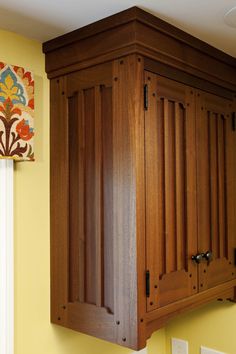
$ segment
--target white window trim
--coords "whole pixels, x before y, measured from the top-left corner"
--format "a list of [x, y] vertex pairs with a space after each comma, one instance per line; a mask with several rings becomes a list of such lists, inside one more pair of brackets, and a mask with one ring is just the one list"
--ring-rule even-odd
[[0, 160], [0, 354], [14, 354], [14, 249], [13, 226], [13, 160], [4, 160]]

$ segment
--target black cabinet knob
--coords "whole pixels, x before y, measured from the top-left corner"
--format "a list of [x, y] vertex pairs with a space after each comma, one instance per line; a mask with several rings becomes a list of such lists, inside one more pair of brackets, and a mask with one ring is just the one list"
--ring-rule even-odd
[[203, 260], [203, 254], [201, 253], [194, 255], [191, 257], [192, 260], [198, 264]]
[[213, 255], [211, 251], [207, 251], [204, 255], [203, 253], [203, 258], [209, 262], [211, 262], [213, 258]]

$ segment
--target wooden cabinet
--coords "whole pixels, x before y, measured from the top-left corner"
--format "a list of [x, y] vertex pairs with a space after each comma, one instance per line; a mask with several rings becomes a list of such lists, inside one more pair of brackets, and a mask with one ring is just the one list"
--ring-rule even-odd
[[[235, 248], [235, 224], [231, 202], [235, 197], [235, 188], [232, 184], [234, 165], [233, 152], [236, 147], [230, 112], [231, 104], [228, 100], [190, 87], [146, 71], [145, 77], [148, 93], [148, 103], [145, 114], [145, 156], [146, 178], [146, 246], [147, 254], [146, 261], [148, 273], [150, 280], [150, 296], [146, 299], [148, 312], [235, 278], [234, 252]], [[199, 262], [191, 256], [200, 255]]]
[[51, 87], [51, 318], [53, 323], [136, 349], [141, 349], [152, 332], [165, 325], [168, 320], [180, 313], [216, 299], [236, 300], [236, 116], [236, 60], [145, 12], [137, 8], [132, 8], [121, 13], [45, 43], [46, 67]]

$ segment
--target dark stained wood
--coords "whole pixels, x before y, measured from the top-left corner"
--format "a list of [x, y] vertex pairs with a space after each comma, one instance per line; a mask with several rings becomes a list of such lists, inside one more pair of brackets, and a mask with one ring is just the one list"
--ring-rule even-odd
[[[137, 98], [140, 102], [140, 93], [142, 74], [138, 64], [138, 59], [135, 55], [114, 61], [113, 68], [113, 77], [114, 81], [113, 88], [114, 92], [113, 99], [113, 168], [114, 175], [113, 194], [114, 217], [113, 218], [113, 228], [115, 236], [114, 241], [114, 273], [115, 295], [115, 313], [116, 321], [121, 324], [117, 326], [117, 343], [126, 345], [133, 348], [138, 348], [138, 334], [137, 330], [138, 326], [137, 289], [137, 283], [138, 279], [137, 274], [137, 244], [136, 240], [137, 224], [141, 225], [142, 221], [137, 219], [136, 200], [137, 200], [136, 187], [136, 173], [141, 174], [139, 157], [137, 153], [137, 138], [140, 137], [139, 125], [141, 120], [139, 106], [135, 105]], [[140, 276], [144, 276], [146, 269], [142, 269]], [[143, 217], [139, 210], [139, 215]], [[139, 232], [143, 232], [142, 228]]]
[[234, 91], [228, 90], [221, 86], [216, 85], [209, 81], [208, 82], [206, 76], [204, 79], [194, 75], [192, 75], [181, 70], [176, 70], [176, 67], [145, 57], [144, 62], [144, 66], [147, 71], [155, 73], [182, 83], [187, 85], [191, 85], [191, 87], [200, 89], [204, 91], [210, 92], [216, 95], [227, 98], [232, 100], [234, 96]]
[[93, 68], [60, 80], [53, 80], [51, 85], [52, 101], [52, 126], [57, 126], [52, 129], [51, 164], [51, 208], [52, 217], [51, 228], [52, 261], [51, 265], [52, 283], [51, 299], [52, 307], [52, 322], [74, 329], [79, 329], [85, 333], [95, 334], [100, 337], [115, 341], [114, 296], [114, 288], [110, 288], [113, 280], [113, 234], [112, 221], [109, 216], [113, 215], [112, 179], [113, 170], [112, 163], [113, 135], [112, 108], [112, 74], [111, 65], [104, 65], [103, 67]]
[[[229, 107], [229, 117], [227, 117], [226, 132], [227, 147], [226, 162], [227, 169], [226, 170], [227, 181], [226, 190], [227, 198], [226, 202], [227, 206], [227, 226], [228, 238], [227, 249], [228, 257], [231, 261], [233, 265], [235, 259], [236, 239], [235, 235], [236, 225], [236, 210], [235, 206], [236, 194], [236, 156], [235, 152], [236, 146], [236, 132], [232, 128], [232, 113], [236, 111], [236, 96], [234, 102], [230, 102]], [[235, 274], [236, 277], [236, 271]]]
[[146, 333], [146, 337], [149, 338], [154, 331], [166, 325], [168, 321], [187, 310], [196, 309], [196, 308], [215, 300], [219, 299], [228, 301], [236, 295], [234, 294], [236, 287], [236, 280], [233, 280], [212, 288], [206, 291], [195, 294], [185, 299], [182, 299], [173, 303], [156, 310], [149, 312], [146, 317], [147, 322]]
[[231, 240], [235, 238], [231, 228], [229, 230], [228, 218], [228, 214], [232, 212], [227, 207], [228, 200], [235, 196], [229, 193], [227, 189], [229, 174], [232, 176], [229, 167], [228, 154], [231, 154], [233, 146], [230, 140], [231, 132], [231, 124], [230, 109], [231, 101], [209, 94], [197, 90], [197, 103], [196, 108], [197, 124], [196, 128], [197, 134], [197, 160], [198, 198], [198, 235], [199, 251], [204, 253], [210, 250], [213, 254], [213, 260], [209, 263], [205, 261], [200, 264], [199, 271], [200, 290], [202, 291], [221, 283], [235, 278], [235, 268], [232, 256], [234, 248]]
[[96, 85], [95, 90], [95, 138], [94, 136], [95, 144], [95, 171], [94, 175], [95, 181], [95, 199], [94, 203], [95, 213], [95, 226], [96, 224], [95, 233], [96, 266], [95, 273], [96, 295], [96, 305], [100, 308], [103, 304], [103, 286], [104, 288], [103, 279], [104, 264], [103, 261], [103, 214], [103, 201], [102, 170], [102, 162], [103, 158], [102, 153], [102, 129], [103, 131], [102, 122], [102, 110], [101, 106], [102, 102], [101, 93], [101, 87]]
[[57, 49], [64, 45], [65, 46], [79, 40], [83, 40], [96, 34], [101, 32], [108, 31], [113, 28], [132, 21], [137, 20], [145, 24], [188, 44], [190, 46], [203, 52], [208, 52], [213, 57], [219, 60], [235, 67], [236, 66], [234, 58], [204, 42], [183, 31], [153, 15], [135, 6], [128, 9], [81, 28], [51, 40], [43, 44], [43, 49], [44, 53]]
[[185, 134], [186, 134], [185, 127], [185, 112], [183, 106], [176, 102], [175, 103], [175, 153], [176, 193], [176, 248], [177, 266], [177, 270], [185, 269], [186, 267], [186, 234], [186, 208], [187, 210], [186, 200], [185, 196], [186, 196], [186, 157]]
[[[77, 256], [79, 265], [78, 273], [77, 279], [78, 279], [78, 299], [81, 303], [85, 301], [85, 224], [84, 226], [85, 220], [85, 172], [84, 174], [85, 168], [85, 126], [84, 103], [84, 93], [81, 89], [78, 93], [79, 97], [78, 102], [78, 116], [79, 124], [78, 141], [77, 143], [79, 148], [78, 173], [78, 181], [74, 184], [78, 183], [78, 193], [79, 191], [78, 200], [78, 205], [80, 206], [78, 209], [78, 220], [79, 222], [78, 229], [79, 248]], [[73, 163], [77, 163], [76, 159]], [[77, 150], [75, 149], [76, 143], [73, 150]]]
[[135, 123], [135, 128], [136, 132], [135, 136], [136, 152], [135, 166], [136, 170], [136, 242], [137, 252], [136, 256], [137, 276], [137, 311], [138, 337], [137, 348], [142, 348], [146, 346], [146, 340], [145, 329], [146, 325], [145, 321], [146, 309], [146, 285], [145, 281], [146, 257], [143, 257], [143, 250], [146, 250], [146, 238], [145, 229], [146, 223], [145, 215], [146, 211], [145, 198], [145, 143], [145, 125], [143, 101], [144, 67], [144, 62], [142, 57], [136, 55], [135, 60], [135, 115], [136, 118]]
[[188, 87], [152, 73], [145, 72], [145, 81], [148, 86], [148, 108], [145, 114], [145, 145], [146, 179], [146, 257], [147, 268], [150, 273], [150, 296], [147, 300], [147, 310], [150, 311], [175, 301], [180, 298], [187, 297], [197, 292], [197, 270], [191, 259], [191, 255], [196, 253], [197, 247], [196, 173], [195, 156], [195, 106], [193, 90]]
[[[143, 348], [152, 332], [165, 325], [167, 321], [180, 313], [218, 298], [236, 301], [236, 271], [235, 260], [236, 238], [236, 133], [232, 128], [232, 113], [236, 111], [236, 60], [138, 8], [134, 7], [121, 13], [44, 44], [46, 55], [46, 68], [51, 83], [51, 319], [54, 323], [137, 350]], [[192, 260], [192, 255], [213, 251], [213, 262], [202, 261], [199, 265]], [[146, 270], [150, 272], [150, 296], [146, 294]], [[144, 84], [148, 86], [148, 108], [144, 108]]]
[[164, 208], [160, 207], [164, 204], [164, 148], [163, 119], [159, 119], [163, 116], [163, 104], [157, 104], [157, 76], [146, 72], [145, 75], [145, 81], [148, 86], [148, 97], [149, 105], [148, 109], [145, 113], [145, 164], [146, 172], [145, 176], [146, 188], [146, 231], [147, 237], [146, 241], [147, 259], [146, 258], [147, 268], [150, 272], [150, 283], [151, 285], [150, 298], [147, 298], [147, 307], [148, 311], [157, 308], [159, 304], [159, 292], [158, 288], [159, 284], [158, 274], [164, 274], [166, 256], [165, 253], [164, 216]]
[[114, 316], [108, 312], [105, 308], [85, 303], [73, 302], [75, 303], [69, 303], [67, 308], [68, 316], [66, 327], [79, 331], [83, 333], [88, 334], [104, 339], [115, 342], [115, 327]]
[[[50, 189], [50, 197], [51, 201], [50, 206], [51, 222], [50, 227], [51, 249], [51, 321], [54, 323], [65, 325], [67, 320], [67, 314], [62, 307], [67, 304], [68, 298], [68, 288], [69, 281], [68, 276], [69, 272], [68, 265], [68, 253], [64, 251], [67, 249], [68, 219], [68, 166], [68, 123], [65, 119], [67, 112], [67, 105], [66, 98], [62, 93], [65, 89], [66, 83], [65, 77], [58, 80], [52, 80], [50, 86], [51, 98], [50, 115], [51, 113], [50, 130], [51, 149], [50, 153], [51, 163], [50, 174], [51, 178]], [[59, 218], [56, 209], [61, 211]], [[63, 140], [64, 144], [61, 143]]]
[[86, 65], [89, 66], [111, 60], [113, 60], [117, 57], [135, 53], [171, 66], [183, 71], [184, 73], [196, 76], [211, 83], [222, 87], [231, 91], [235, 91], [236, 81], [235, 77], [236, 63], [235, 59], [174, 27], [137, 8], [131, 8], [121, 13], [89, 26], [75, 31], [74, 34], [70, 34], [44, 44], [44, 51], [46, 54], [46, 70], [50, 78], [80, 69]]
[[103, 86], [101, 89], [102, 91], [102, 127], [103, 127], [102, 131], [103, 137], [102, 136], [103, 147], [102, 151], [103, 157], [103, 182], [102, 180], [103, 188], [103, 198], [104, 202], [103, 211], [103, 227], [104, 231], [103, 234], [104, 262], [103, 268], [104, 276], [104, 306], [112, 313], [114, 313], [114, 287], [110, 285], [113, 280], [114, 265], [113, 258], [114, 248], [113, 237], [110, 236], [113, 235], [113, 163], [113, 131], [112, 108], [112, 87]]
[[[77, 202], [81, 195], [80, 192], [80, 184], [77, 182], [80, 171], [79, 157], [80, 155], [79, 150], [81, 145], [76, 143], [79, 141], [81, 118], [82, 118], [78, 111], [79, 105], [78, 103], [79, 99], [78, 93], [74, 93], [76, 94], [68, 98], [68, 115], [70, 119], [71, 124], [69, 124], [69, 139], [70, 143], [69, 148], [69, 169], [71, 172], [69, 175], [69, 188], [74, 185], [73, 190], [69, 190], [69, 233], [70, 237], [69, 246], [69, 301], [73, 302], [74, 301], [78, 300], [79, 296], [80, 288], [80, 277], [74, 275], [78, 275], [80, 271], [80, 262], [81, 258], [77, 257], [80, 251], [80, 239], [77, 235], [78, 229], [81, 222], [81, 219], [78, 214], [78, 210], [75, 206]], [[83, 206], [81, 210], [83, 213]], [[83, 289], [85, 287], [81, 284]], [[73, 149], [71, 148], [73, 145]], [[83, 197], [83, 190], [82, 195]]]

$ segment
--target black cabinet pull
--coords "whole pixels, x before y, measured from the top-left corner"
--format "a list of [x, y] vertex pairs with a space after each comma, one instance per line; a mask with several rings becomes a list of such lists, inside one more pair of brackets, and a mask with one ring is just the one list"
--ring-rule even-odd
[[204, 255], [203, 253], [203, 258], [209, 262], [211, 262], [213, 258], [213, 255], [211, 251], [207, 251]]
[[199, 254], [193, 255], [191, 258], [192, 260], [198, 264], [201, 263], [202, 259], [203, 261], [203, 255], [205, 254], [200, 253]]

